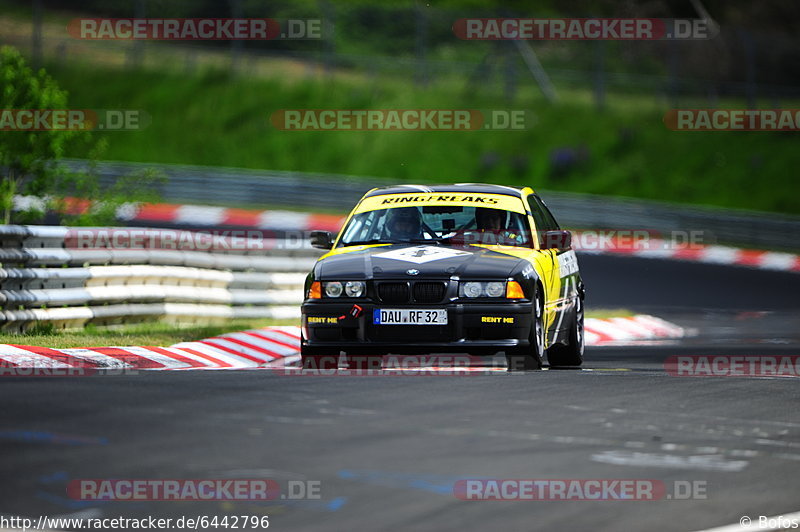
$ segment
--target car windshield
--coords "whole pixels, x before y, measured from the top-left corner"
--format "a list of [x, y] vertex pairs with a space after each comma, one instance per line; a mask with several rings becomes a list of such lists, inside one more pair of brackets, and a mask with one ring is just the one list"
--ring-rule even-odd
[[471, 244], [494, 244], [530, 247], [530, 233], [525, 215], [509, 211], [482, 207], [460, 206], [425, 206], [423, 207], [398, 207], [368, 211], [355, 214], [345, 228], [339, 245], [415, 242], [439, 242]]

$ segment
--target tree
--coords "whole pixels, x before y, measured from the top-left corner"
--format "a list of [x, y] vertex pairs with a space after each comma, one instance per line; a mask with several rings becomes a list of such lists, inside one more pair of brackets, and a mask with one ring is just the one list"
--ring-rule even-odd
[[[50, 210], [59, 214], [61, 221], [79, 225], [113, 223], [117, 208], [123, 203], [140, 201], [157, 202], [156, 186], [163, 178], [155, 172], [148, 170], [119, 178], [113, 186], [103, 190], [99, 185], [94, 162], [106, 148], [104, 140], [94, 144], [89, 168], [83, 172], [70, 172], [59, 166], [58, 161], [63, 155], [67, 146], [75, 142], [89, 142], [91, 138], [89, 131], [64, 129], [39, 131], [4, 130], [0, 119], [0, 168], [3, 178], [0, 188], [0, 208], [3, 224], [11, 223], [13, 217], [22, 222], [32, 222], [42, 218], [44, 211]], [[0, 49], [0, 113], [16, 110], [29, 110], [68, 109], [67, 94], [43, 69], [34, 72], [15, 48], [3, 45]], [[89, 209], [77, 213], [69, 208], [69, 198], [79, 198], [90, 205]], [[28, 195], [36, 198], [15, 213], [14, 204], [16, 195]]]
[[[0, 203], [3, 223], [10, 223], [13, 206], [14, 196], [21, 192], [22, 181], [29, 175], [33, 178], [30, 182], [39, 188], [50, 178], [54, 169], [53, 163], [62, 156], [66, 144], [82, 132], [67, 130], [26, 131], [0, 130], [0, 167], [3, 173], [3, 180], [0, 189]], [[59, 88], [56, 82], [42, 69], [34, 73], [19, 52], [14, 47], [4, 46], [0, 48], [0, 110], [6, 111], [16, 109], [67, 109], [67, 93]]]

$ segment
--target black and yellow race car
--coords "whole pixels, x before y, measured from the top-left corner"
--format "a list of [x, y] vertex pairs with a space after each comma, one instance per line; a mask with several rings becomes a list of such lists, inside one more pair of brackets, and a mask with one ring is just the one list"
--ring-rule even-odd
[[478, 356], [505, 352], [509, 370], [540, 369], [545, 353], [551, 366], [577, 366], [582, 363], [584, 348], [584, 289], [569, 232], [561, 229], [547, 207], [532, 189], [483, 184], [458, 184], [433, 186], [405, 185], [371, 189], [353, 209], [335, 240], [328, 231], [311, 232], [312, 246], [331, 250], [319, 259], [306, 279], [302, 316], [301, 354], [304, 368], [334, 368], [343, 350], [352, 366], [375, 368], [386, 353], [465, 353]]

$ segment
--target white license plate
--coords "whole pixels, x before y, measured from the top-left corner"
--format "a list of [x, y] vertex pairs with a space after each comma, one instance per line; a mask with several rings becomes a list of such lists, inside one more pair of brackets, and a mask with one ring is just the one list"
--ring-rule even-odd
[[406, 309], [374, 309], [373, 314], [373, 323], [377, 325], [447, 325], [448, 321], [447, 310], [443, 309], [428, 310]]

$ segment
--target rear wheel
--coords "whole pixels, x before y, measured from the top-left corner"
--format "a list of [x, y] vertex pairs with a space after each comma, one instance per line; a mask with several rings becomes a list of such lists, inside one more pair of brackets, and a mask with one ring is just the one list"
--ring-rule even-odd
[[534, 296], [534, 310], [532, 318], [531, 332], [529, 338], [529, 346], [507, 350], [506, 355], [508, 371], [521, 371], [541, 369], [544, 350], [543, 304], [539, 295], [539, 290], [537, 286]]
[[548, 349], [547, 355], [548, 361], [551, 366], [580, 366], [583, 361], [583, 356], [585, 347], [584, 338], [584, 317], [583, 300], [579, 295], [576, 300], [576, 307], [575, 318], [569, 330], [567, 345], [555, 345]]

